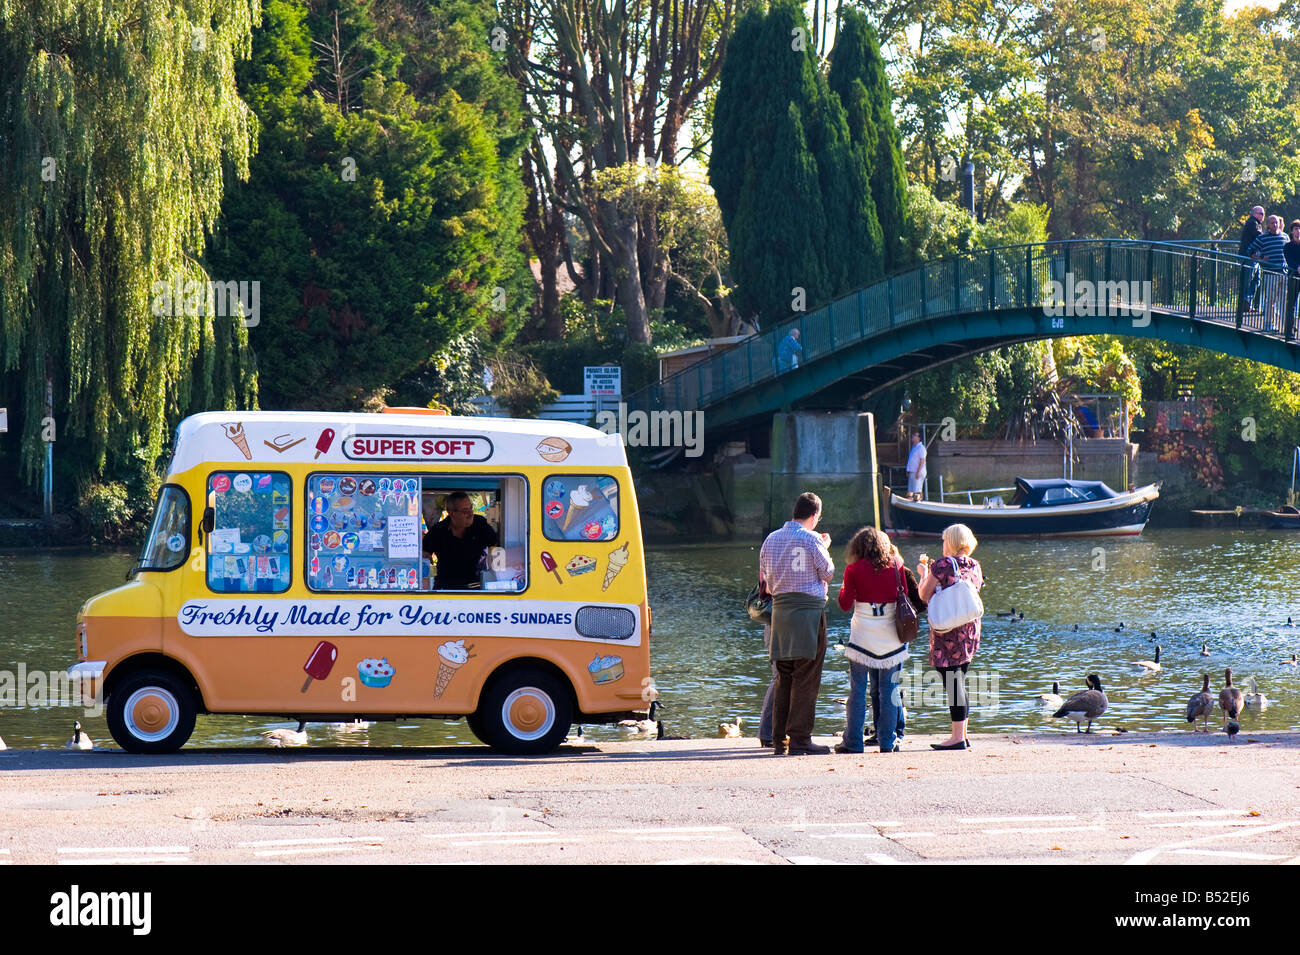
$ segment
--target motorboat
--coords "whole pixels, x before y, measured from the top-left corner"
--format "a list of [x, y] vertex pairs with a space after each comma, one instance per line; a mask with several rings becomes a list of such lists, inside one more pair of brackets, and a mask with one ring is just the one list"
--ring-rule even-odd
[[1100, 481], [1083, 481], [1066, 478], [1032, 479], [1017, 477], [1014, 488], [990, 489], [1013, 492], [1008, 502], [997, 492], [976, 503], [969, 495], [988, 492], [960, 492], [969, 496], [967, 504], [948, 501], [915, 501], [890, 493], [890, 504], [893, 527], [897, 532], [921, 536], [940, 536], [945, 528], [954, 523], [966, 524], [978, 536], [1100, 536], [1141, 534], [1159, 492], [1159, 484], [1152, 484], [1119, 493]]

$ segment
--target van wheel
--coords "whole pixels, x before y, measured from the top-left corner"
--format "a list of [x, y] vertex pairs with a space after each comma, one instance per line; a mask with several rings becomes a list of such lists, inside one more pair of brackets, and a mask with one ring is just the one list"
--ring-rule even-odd
[[194, 693], [182, 680], [170, 673], [158, 670], [141, 670], [126, 677], [114, 687], [107, 702], [106, 716], [109, 729], [114, 739], [129, 753], [162, 754], [178, 751], [188, 740], [194, 729], [196, 714]]
[[540, 669], [526, 668], [511, 671], [495, 680], [483, 696], [470, 727], [493, 748], [510, 754], [523, 755], [551, 752], [561, 744], [572, 724], [572, 705], [568, 687], [554, 676]]

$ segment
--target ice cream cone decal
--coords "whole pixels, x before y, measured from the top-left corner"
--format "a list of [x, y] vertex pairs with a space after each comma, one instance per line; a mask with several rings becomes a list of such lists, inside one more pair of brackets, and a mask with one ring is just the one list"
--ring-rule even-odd
[[602, 586], [602, 591], [606, 591], [616, 577], [622, 572], [629, 560], [628, 542], [625, 542], [621, 547], [611, 552], [609, 556], [608, 564]]
[[463, 640], [444, 642], [438, 649], [438, 668], [434, 696], [440, 698], [443, 694], [452, 678], [470, 657], [473, 646], [466, 648]]
[[223, 428], [227, 437], [232, 441], [241, 452], [246, 460], [252, 460], [252, 456], [250, 451], [245, 433], [241, 423], [235, 423], [223, 424]]
[[572, 525], [586, 510], [592, 502], [593, 497], [586, 485], [580, 485], [570, 493], [570, 506], [565, 516], [561, 530], [566, 533]]

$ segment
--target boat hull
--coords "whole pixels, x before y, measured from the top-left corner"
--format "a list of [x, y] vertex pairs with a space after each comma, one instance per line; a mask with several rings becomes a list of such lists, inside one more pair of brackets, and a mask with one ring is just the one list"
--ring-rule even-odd
[[918, 536], [940, 537], [944, 529], [954, 523], [966, 524], [978, 537], [1000, 536], [1019, 537], [1135, 536], [1142, 533], [1158, 491], [1153, 487], [1141, 489], [1104, 502], [1037, 508], [991, 508], [930, 502], [912, 502], [891, 494], [891, 512], [894, 529]]

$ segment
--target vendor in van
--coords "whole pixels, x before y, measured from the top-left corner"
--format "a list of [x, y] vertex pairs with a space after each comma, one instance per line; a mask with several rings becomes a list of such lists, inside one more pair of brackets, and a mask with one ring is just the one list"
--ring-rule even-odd
[[437, 565], [434, 589], [462, 590], [480, 585], [480, 563], [486, 549], [498, 545], [498, 535], [484, 517], [475, 514], [469, 495], [463, 491], [456, 491], [446, 497], [447, 517], [433, 525], [423, 538], [424, 556], [437, 555]]

